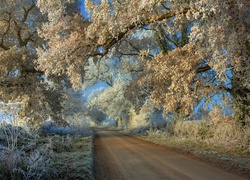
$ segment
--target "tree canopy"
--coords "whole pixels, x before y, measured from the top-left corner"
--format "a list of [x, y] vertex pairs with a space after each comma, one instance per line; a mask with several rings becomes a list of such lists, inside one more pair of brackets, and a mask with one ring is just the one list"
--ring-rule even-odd
[[52, 75], [45, 77], [43, 71], [37, 69], [37, 59], [38, 57], [36, 49], [43, 46], [46, 42], [43, 38], [39, 36], [38, 31], [41, 27], [43, 23], [48, 23], [48, 19], [46, 15], [43, 15], [37, 6], [35, 0], [25, 0], [27, 1], [19, 0], [15, 1], [9, 0], [0, 1], [0, 74], [1, 72], [0, 81], [0, 101], [7, 102], [11, 101], [16, 102], [24, 102], [22, 107], [23, 111], [20, 112], [19, 116], [25, 119], [30, 123], [34, 125], [38, 125], [44, 120], [50, 117], [54, 119], [58, 123], [64, 124], [66, 122], [61, 118], [62, 104], [64, 96], [62, 81], [58, 80], [58, 78]]
[[[250, 116], [250, 61], [249, 57], [250, 49], [249, 29], [250, 25], [250, 5], [249, 0], [227, 0], [223, 1], [217, 0], [121, 0], [85, 0], [85, 6], [89, 16], [86, 20], [79, 10], [79, 1], [70, 0], [38, 1], [27, 1], [21, 5], [22, 1], [9, 1], [3, 1], [1, 8], [1, 44], [1, 68], [5, 67], [2, 83], [7, 88], [10, 79], [20, 78], [15, 85], [22, 82], [23, 72], [38, 73], [33, 79], [37, 84], [36, 78], [44, 79], [43, 74], [48, 79], [57, 79], [60, 85], [70, 84], [75, 89], [85, 88], [94, 84], [99, 81], [103, 81], [114, 90], [106, 91], [114, 95], [119, 89], [115, 82], [119, 76], [130, 77], [129, 81], [120, 88], [121, 97], [132, 103], [130, 107], [139, 112], [142, 107], [150, 102], [154, 106], [164, 110], [164, 113], [175, 112], [189, 115], [201, 102], [211, 100], [215, 95], [219, 95], [227, 104], [233, 102], [235, 117], [243, 122]], [[21, 61], [25, 66], [25, 70], [19, 68], [23, 67]], [[32, 83], [31, 79], [23, 83]], [[19, 17], [15, 14], [24, 14]], [[36, 15], [30, 15], [31, 11]]]

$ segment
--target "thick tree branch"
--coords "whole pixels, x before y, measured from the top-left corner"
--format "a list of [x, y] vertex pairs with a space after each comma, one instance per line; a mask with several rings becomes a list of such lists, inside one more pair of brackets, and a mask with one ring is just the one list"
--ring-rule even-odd
[[13, 79], [14, 80], [4, 80], [0, 81], [0, 87], [12, 88], [17, 87], [24, 87], [22, 88], [27, 87], [29, 86], [33, 83], [25, 81], [21, 81]]
[[208, 64], [205, 65], [196, 69], [196, 73], [201, 73], [205, 72], [212, 69], [211, 68]]
[[[120, 32], [117, 37], [113, 37], [108, 40], [104, 45], [103, 43], [103, 48], [104, 46], [106, 51], [102, 54], [107, 54], [109, 49], [124, 37], [129, 32], [138, 26], [142, 26], [153, 23], [158, 21], [162, 21], [166, 19], [172, 18], [172, 17], [176, 16], [176, 13], [171, 12], [167, 12], [169, 13], [164, 14], [154, 17], [150, 17], [146, 20], [143, 22], [139, 22], [141, 23], [135, 24], [135, 23], [128, 26], [126, 31], [124, 32]], [[182, 13], [185, 14], [188, 12], [188, 9], [184, 9]]]
[[3, 39], [0, 44], [0, 48], [1, 48], [7, 51], [8, 50], [11, 48], [7, 47], [3, 44]]
[[10, 26], [11, 22], [10, 24], [11, 18], [11, 13], [10, 13], [6, 11], [5, 12], [7, 15], [8, 13], [9, 18], [10, 19], [6, 20], [8, 25], [7, 26], [7, 27], [2, 36], [1, 43], [0, 42], [0, 47], [5, 50], [9, 50], [10, 48], [4, 45], [3, 42], [4, 36], [8, 34], [6, 33], [8, 33], [10, 29]]
[[162, 1], [161, 3], [162, 7], [167, 10], [170, 10], [170, 8], [168, 8]]
[[24, 39], [22, 39], [22, 37], [21, 33], [22, 29], [15, 20], [14, 22], [17, 29], [17, 32], [16, 32], [19, 45], [22, 47], [26, 46], [30, 40], [31, 42], [32, 40], [32, 34], [28, 35], [30, 36]]
[[22, 20], [23, 23], [26, 22], [27, 19], [30, 11], [36, 6], [34, 2], [33, 3], [30, 7], [29, 9], [28, 7], [27, 11], [25, 7], [23, 7], [24, 12], [24, 16]]
[[122, 55], [129, 56], [138, 56], [140, 54], [136, 53], [126, 53], [122, 52], [118, 49], [116, 49], [117, 52]]
[[[111, 79], [110, 79], [106, 79], [105, 82], [108, 86], [112, 87], [113, 85], [113, 83]], [[109, 80], [111, 81], [109, 82], [108, 80]]]
[[[22, 27], [19, 25], [18, 24], [15, 20], [14, 23], [16, 27], [17, 32], [16, 32], [18, 40], [19, 45], [22, 47], [26, 46], [30, 40], [31, 42], [32, 40], [32, 34], [29, 34], [29, 36], [27, 38], [23, 39], [21, 31], [22, 31]], [[31, 10], [36, 6], [34, 2], [33, 2], [31, 6], [29, 7], [31, 8], [25, 9], [27, 8], [23, 7], [24, 12], [24, 16], [21, 22], [24, 23], [26, 22], [28, 17]]]
[[139, 53], [140, 53], [139, 47], [138, 49], [136, 46], [134, 46], [131, 42], [125, 41], [128, 42], [129, 45]]
[[28, 74], [32, 74], [41, 75], [39, 76], [44, 75], [44, 72], [36, 69], [34, 69], [36, 68], [32, 68], [28, 69], [25, 69], [21, 72]]

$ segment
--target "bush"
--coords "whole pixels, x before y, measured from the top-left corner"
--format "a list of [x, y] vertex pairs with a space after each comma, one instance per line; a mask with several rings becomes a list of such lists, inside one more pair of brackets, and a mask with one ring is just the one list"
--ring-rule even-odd
[[57, 177], [57, 173], [56, 169], [52, 168], [51, 165], [51, 156], [39, 150], [34, 150], [30, 155], [30, 156], [25, 159], [25, 167], [21, 168], [23, 167], [14, 168], [16, 169], [12, 170], [18, 174], [22, 174], [24, 180], [25, 179], [52, 179]]
[[[177, 138], [190, 140], [195, 142], [199, 142], [206, 143], [207, 145], [223, 147], [229, 150], [239, 149], [249, 151], [250, 147], [250, 126], [244, 126], [244, 127], [237, 125], [232, 121], [228, 121], [227, 123], [222, 123], [222, 121], [217, 122], [207, 120], [201, 121], [195, 120], [197, 121], [178, 121], [175, 123], [169, 123], [162, 131], [165, 135], [172, 136]], [[152, 134], [154, 132], [148, 132]]]
[[39, 131], [41, 134], [54, 135], [87, 135], [85, 136], [89, 135], [90, 131], [89, 127], [83, 126], [76, 126], [72, 125], [65, 127], [61, 127], [56, 125], [51, 121], [47, 121], [40, 127]]
[[50, 167], [50, 163], [51, 155], [48, 151], [43, 151], [41, 148], [36, 150], [37, 146], [36, 139], [28, 132], [22, 128], [6, 122], [1, 122], [0, 127], [0, 139], [1, 143], [0, 148], [0, 179], [41, 179], [41, 177], [44, 179], [52, 179], [56, 174], [54, 169]]
[[[4, 122], [0, 124], [0, 179], [45, 179], [54, 179], [65, 178], [64, 175], [66, 174], [60, 174], [60, 167], [55, 167], [55, 161], [57, 161], [58, 154], [69, 154], [73, 148], [71, 144], [75, 144], [75, 139], [80, 138], [87, 138], [81, 136], [86, 136], [92, 131], [86, 126], [78, 127], [74, 126], [62, 127], [57, 126], [51, 122], [47, 122], [40, 128], [39, 132], [45, 136], [40, 136], [37, 134], [31, 133], [21, 127], [19, 127], [9, 123]], [[78, 145], [84, 146], [81, 141]], [[65, 163], [63, 158], [61, 163]], [[85, 162], [80, 162], [83, 164]], [[83, 169], [86, 167], [82, 167]]]
[[149, 129], [149, 126], [139, 126], [135, 128], [134, 128], [129, 132], [132, 134], [142, 134], [146, 133]]

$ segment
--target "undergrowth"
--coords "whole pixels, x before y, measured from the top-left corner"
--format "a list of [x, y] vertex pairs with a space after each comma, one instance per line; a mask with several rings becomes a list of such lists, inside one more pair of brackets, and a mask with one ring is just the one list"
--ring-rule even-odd
[[51, 122], [44, 124], [38, 132], [30, 132], [21, 127], [19, 127], [14, 124], [4, 122], [0, 122], [0, 179], [6, 180], [9, 179], [64, 179], [93, 179], [92, 168], [92, 131], [86, 127], [76, 127], [72, 126], [68, 127], [58, 127]]

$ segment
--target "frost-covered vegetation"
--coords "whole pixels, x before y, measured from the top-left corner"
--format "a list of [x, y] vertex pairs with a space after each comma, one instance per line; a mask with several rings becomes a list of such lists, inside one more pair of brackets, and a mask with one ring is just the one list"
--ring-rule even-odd
[[23, 127], [18, 126], [12, 123], [3, 120], [0, 124], [0, 179], [66, 179], [92, 179], [93, 176], [92, 171], [92, 131], [86, 127], [83, 128], [79, 127], [59, 127], [50, 122], [45, 124], [37, 131], [29, 131]]
[[[81, 13], [81, 0], [55, 0], [51, 1], [39, 0], [5, 0], [0, 2], [0, 111], [7, 111], [6, 116], [14, 116], [18, 118], [17, 124], [2, 124], [1, 141], [1, 157], [3, 163], [1, 172], [8, 177], [18, 178], [20, 176], [27, 178], [37, 173], [37, 178], [44, 175], [42, 169], [47, 169], [51, 178], [60, 177], [60, 172], [56, 172], [51, 166], [53, 158], [47, 153], [43, 153], [40, 148], [44, 149], [63, 151], [69, 149], [73, 137], [86, 137], [88, 124], [99, 125], [106, 119], [114, 120], [116, 127], [133, 129], [137, 133], [143, 133], [148, 132], [148, 137], [156, 137], [180, 139], [185, 139], [197, 143], [203, 143], [209, 146], [223, 147], [227, 150], [244, 154], [249, 154], [250, 98], [250, 39], [249, 35], [250, 15], [250, 0], [183, 0], [179, 1], [169, 0], [124, 0], [120, 1], [104, 0], [84, 0], [85, 10], [89, 14], [88, 18]], [[203, 121], [189, 122], [184, 122], [185, 119], [195, 119], [205, 106], [211, 106], [209, 111], [216, 114], [214, 106], [219, 105], [231, 113], [224, 113], [220, 118], [212, 117], [208, 119], [203, 115], [198, 118]], [[85, 97], [85, 89], [101, 82], [106, 84], [105, 88], [93, 91], [90, 96]], [[15, 103], [20, 106], [18, 112], [13, 113], [12, 108]], [[43, 168], [39, 164], [34, 167], [30, 165], [32, 161], [39, 163], [44, 160]], [[43, 144], [38, 143], [40, 138], [45, 139]], [[49, 122], [44, 123], [47, 119], [51, 119], [53, 123]], [[163, 118], [169, 115], [171, 120]], [[5, 109], [5, 104], [11, 105]], [[40, 128], [38, 132], [33, 131]]]
[[184, 141], [188, 141], [193, 142], [197, 144], [202, 144], [211, 147], [215, 148], [222, 149], [227, 152], [229, 151], [234, 153], [243, 155], [250, 156], [250, 126], [246, 125], [245, 126], [241, 126], [235, 122], [231, 116], [226, 116], [221, 110], [218, 106], [211, 111], [207, 114], [203, 114], [202, 120], [188, 120], [182, 117], [176, 117], [169, 119], [167, 123], [162, 126], [156, 123], [155, 127], [150, 124], [147, 126], [141, 126], [133, 128], [130, 131], [131, 134], [138, 134], [145, 135], [150, 138], [159, 138], [160, 141], [164, 142], [164, 139], [172, 139]]
[[171, 122], [167, 124], [164, 128], [160, 128], [140, 127], [132, 129], [131, 132], [133, 134], [139, 134], [145, 136], [149, 138], [155, 138], [164, 143], [164, 141], [170, 138], [177, 139], [183, 141], [191, 141], [198, 144], [201, 144], [215, 148], [224, 149], [224, 151], [229, 151], [234, 153], [243, 155], [250, 156], [250, 141], [249, 143], [250, 135], [250, 127], [240, 127], [236, 125], [232, 122], [224, 124], [216, 123], [212, 121], [208, 121], [204, 120], [200, 121], [184, 121], [180, 120], [175, 123]]
[[75, 135], [84, 136], [88, 136], [91, 130], [90, 129], [88, 124], [87, 123], [82, 125], [71, 125], [64, 127], [55, 125], [52, 121], [48, 121], [41, 125], [40, 129], [39, 127], [39, 131], [41, 134], [54, 135], [62, 135], [60, 136], [67, 135]]
[[202, 160], [216, 165], [228, 170], [229, 171], [243, 175], [248, 178], [250, 177], [250, 138], [250, 127], [246, 126], [242, 127], [235, 123], [232, 118], [216, 114], [216, 117], [212, 116], [207, 119], [200, 120], [186, 121], [182, 119], [174, 120], [167, 123], [165, 127], [158, 127], [142, 126], [125, 131], [125, 132], [142, 139], [158, 144], [166, 146], [174, 150], [185, 154], [189, 154]]

